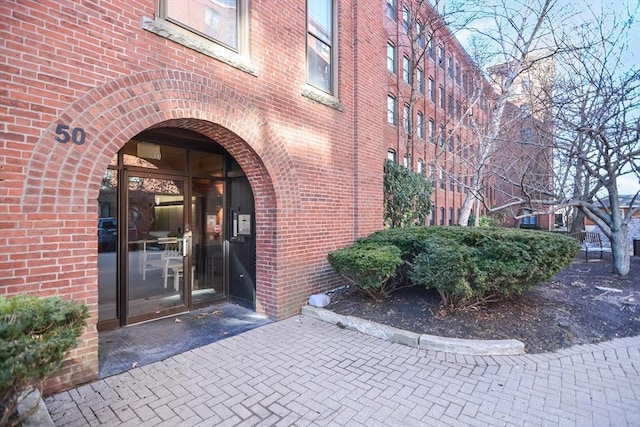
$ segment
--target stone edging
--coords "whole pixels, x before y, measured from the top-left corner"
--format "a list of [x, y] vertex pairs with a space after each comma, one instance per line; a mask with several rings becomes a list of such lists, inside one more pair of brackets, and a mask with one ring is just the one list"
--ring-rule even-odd
[[515, 355], [524, 354], [524, 343], [515, 339], [503, 340], [478, 340], [451, 338], [415, 333], [361, 319], [356, 317], [337, 314], [325, 309], [307, 305], [302, 307], [301, 314], [320, 320], [376, 337], [416, 348], [460, 354], [481, 356], [488, 355]]

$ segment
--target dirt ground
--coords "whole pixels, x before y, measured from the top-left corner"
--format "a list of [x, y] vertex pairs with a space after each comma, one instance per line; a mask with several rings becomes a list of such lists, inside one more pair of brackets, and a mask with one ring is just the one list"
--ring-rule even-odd
[[598, 259], [598, 255], [591, 254], [589, 261], [585, 262], [584, 253], [580, 253], [574, 263], [545, 283], [509, 301], [491, 304], [446, 315], [439, 314], [439, 298], [436, 292], [415, 287], [398, 290], [387, 300], [378, 303], [348, 287], [331, 293], [331, 303], [327, 309], [340, 314], [354, 316], [406, 330], [419, 333], [460, 338], [491, 339], [505, 339], [514, 338], [524, 342], [526, 353], [542, 353], [579, 344], [600, 342], [620, 337], [640, 335], [640, 257], [631, 257], [631, 267], [629, 275], [623, 277], [612, 274], [611, 254], [604, 254], [604, 259]]

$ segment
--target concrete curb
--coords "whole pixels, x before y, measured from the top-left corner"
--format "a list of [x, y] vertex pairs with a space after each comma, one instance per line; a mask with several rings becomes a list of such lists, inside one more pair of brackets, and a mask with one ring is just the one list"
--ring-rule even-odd
[[23, 414], [31, 408], [36, 407], [35, 411], [29, 415], [26, 419], [21, 422], [20, 426], [25, 427], [54, 427], [54, 424], [50, 415], [44, 403], [39, 391], [35, 390], [27, 395], [18, 405], [18, 413]]
[[515, 339], [503, 340], [476, 340], [442, 337], [424, 334], [419, 334], [380, 324], [351, 316], [346, 316], [334, 313], [328, 310], [307, 305], [302, 307], [300, 314], [363, 333], [372, 336], [413, 347], [423, 349], [468, 355], [513, 355], [524, 354], [524, 343]]

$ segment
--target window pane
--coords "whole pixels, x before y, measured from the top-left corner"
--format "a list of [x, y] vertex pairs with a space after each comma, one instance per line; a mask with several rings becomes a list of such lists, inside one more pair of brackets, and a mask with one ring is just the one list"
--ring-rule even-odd
[[184, 0], [166, 0], [167, 19], [173, 20], [237, 50], [238, 45], [237, 41], [238, 23], [238, 9], [237, 0], [192, 0], [186, 8]]
[[326, 43], [330, 45], [332, 37], [331, 12], [331, 0], [311, 0], [307, 2], [308, 14], [308, 20], [309, 32]]
[[308, 69], [308, 83], [327, 92], [331, 92], [331, 48], [320, 40], [310, 35], [309, 34], [308, 41], [307, 65]]

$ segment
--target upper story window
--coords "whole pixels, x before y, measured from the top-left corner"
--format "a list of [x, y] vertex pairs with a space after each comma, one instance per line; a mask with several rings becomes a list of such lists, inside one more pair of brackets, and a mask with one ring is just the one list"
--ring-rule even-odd
[[387, 44], [387, 68], [390, 72], [395, 73], [395, 46], [389, 42]]
[[411, 77], [410, 66], [410, 61], [408, 57], [403, 55], [403, 78], [406, 83], [410, 84]]
[[395, 13], [396, 5], [396, 1], [394, 0], [387, 0], [386, 3], [386, 13], [388, 17], [395, 20], [396, 16]]
[[429, 57], [433, 59], [434, 57], [434, 47], [433, 36], [434, 35], [430, 34], [428, 36], [427, 48], [428, 46], [428, 53]]
[[429, 130], [428, 128], [429, 134], [429, 139], [430, 143], [434, 144], [435, 142], [435, 123], [433, 119], [429, 119]]
[[422, 69], [418, 68], [416, 70], [416, 75], [418, 86], [418, 90], [420, 94], [424, 95], [424, 73]]
[[396, 124], [396, 102], [395, 97], [391, 96], [393, 95], [388, 95], [387, 104], [387, 120], [389, 124]]
[[408, 104], [404, 104], [403, 113], [403, 128], [405, 132], [409, 132], [410, 120], [410, 107]]
[[447, 71], [448, 77], [452, 78], [453, 76], [453, 57], [449, 55], [448, 60]]
[[407, 34], [410, 26], [410, 14], [409, 10], [406, 6], [402, 6], [402, 23], [403, 31], [406, 35]]
[[334, 25], [333, 0], [307, 0], [307, 26], [308, 30], [307, 43], [307, 79], [309, 84], [328, 93], [335, 92], [333, 74], [334, 76], [334, 41], [335, 37], [334, 30]]
[[439, 86], [439, 104], [440, 108], [444, 109], [445, 107], [445, 91], [443, 86]]
[[417, 136], [422, 139], [424, 138], [424, 116], [421, 112], [417, 112], [417, 127], [416, 132], [417, 130]]
[[392, 149], [389, 149], [387, 153], [387, 158], [389, 161], [396, 162], [396, 151]]
[[456, 64], [455, 67], [455, 81], [458, 86], [460, 83], [460, 73], [461, 73], [460, 69], [460, 65], [458, 64]]
[[423, 27], [421, 22], [420, 21], [416, 21], [415, 28], [416, 26], [416, 42], [419, 49], [421, 50], [424, 48], [425, 44]]
[[423, 161], [422, 159], [418, 159], [417, 163], [417, 167], [416, 169], [417, 173], [423, 174], [424, 169], [423, 166]]
[[428, 86], [429, 93], [429, 97], [430, 101], [435, 103], [435, 82], [433, 78], [431, 76], [429, 79], [429, 88]]
[[442, 126], [440, 126], [439, 129], [439, 133], [438, 138], [440, 147], [443, 147], [445, 143], [445, 128]]
[[441, 45], [439, 45], [438, 48], [438, 64], [440, 68], [444, 69], [444, 47]]
[[403, 166], [406, 168], [410, 167], [409, 166], [409, 155], [407, 154], [405, 154], [403, 161]]
[[160, 0], [160, 16], [168, 21], [215, 41], [235, 51], [239, 51], [241, 46], [240, 39], [246, 36], [242, 25], [246, 20], [247, 13], [245, 0], [204, 0], [192, 3], [186, 8], [183, 0]]

